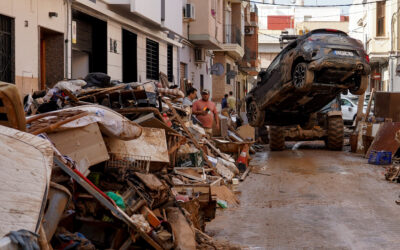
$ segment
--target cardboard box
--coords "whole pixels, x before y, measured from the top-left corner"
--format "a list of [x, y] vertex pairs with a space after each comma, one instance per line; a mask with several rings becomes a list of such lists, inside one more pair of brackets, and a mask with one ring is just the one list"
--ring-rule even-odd
[[238, 128], [236, 132], [240, 137], [246, 140], [246, 139], [250, 139], [252, 141], [256, 140], [255, 139], [255, 128], [250, 126], [249, 123]]
[[56, 133], [52, 133], [48, 135], [51, 140], [55, 145], [58, 150], [64, 155], [71, 157], [77, 164], [79, 171], [83, 173], [86, 177], [89, 173], [89, 167], [102, 162], [109, 160], [109, 155], [101, 133], [99, 127], [97, 123], [94, 123], [87, 126], [58, 132]]
[[165, 130], [158, 128], [149, 128], [143, 127], [141, 136], [135, 140], [125, 141], [113, 138], [105, 138], [106, 143], [110, 153], [130, 155], [134, 158], [134, 156], [141, 156], [150, 157], [150, 162], [156, 162], [169, 163], [169, 157], [167, 144]]

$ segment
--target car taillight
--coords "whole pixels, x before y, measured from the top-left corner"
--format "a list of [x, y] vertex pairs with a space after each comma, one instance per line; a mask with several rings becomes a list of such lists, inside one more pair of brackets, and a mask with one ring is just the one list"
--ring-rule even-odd
[[370, 60], [368, 55], [365, 55], [365, 59], [369, 64]]
[[324, 29], [328, 32], [340, 32], [338, 30], [334, 29]]

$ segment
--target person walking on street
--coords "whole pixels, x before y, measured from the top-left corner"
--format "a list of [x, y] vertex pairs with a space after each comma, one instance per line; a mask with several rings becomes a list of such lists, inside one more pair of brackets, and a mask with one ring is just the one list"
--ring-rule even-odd
[[201, 122], [203, 127], [208, 135], [212, 136], [212, 129], [214, 118], [216, 125], [216, 129], [219, 130], [220, 125], [219, 118], [215, 103], [209, 100], [210, 93], [208, 89], [204, 89], [201, 93], [201, 99], [195, 102], [194, 103], [192, 109], [193, 114], [196, 115], [197, 119]]
[[227, 98], [228, 98], [228, 94], [225, 94], [224, 97], [221, 102], [221, 109], [224, 109], [228, 107]]
[[192, 87], [187, 90], [187, 94], [185, 98], [183, 99], [182, 104], [186, 106], [190, 106], [190, 107], [192, 106], [195, 99], [197, 99], [197, 89]]
[[231, 90], [229, 93], [229, 96], [227, 100], [228, 106], [228, 107], [230, 110], [231, 112], [232, 110], [235, 111], [236, 109], [236, 100], [234, 96], [233, 97], [233, 93]]

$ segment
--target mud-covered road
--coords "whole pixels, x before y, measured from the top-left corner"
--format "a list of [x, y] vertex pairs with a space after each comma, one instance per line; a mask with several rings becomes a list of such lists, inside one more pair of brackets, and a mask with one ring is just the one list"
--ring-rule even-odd
[[241, 204], [237, 207], [218, 211], [217, 218], [207, 225], [206, 231], [218, 239], [222, 239], [255, 249], [400, 249], [400, 206], [394, 203], [400, 194], [400, 184], [388, 183], [384, 178], [384, 168], [377, 166], [366, 164], [366, 159], [347, 152], [334, 152], [321, 149], [307, 149], [300, 146], [297, 150], [288, 149], [282, 152], [263, 152], [255, 154], [252, 161], [253, 171], [245, 181], [239, 185]]

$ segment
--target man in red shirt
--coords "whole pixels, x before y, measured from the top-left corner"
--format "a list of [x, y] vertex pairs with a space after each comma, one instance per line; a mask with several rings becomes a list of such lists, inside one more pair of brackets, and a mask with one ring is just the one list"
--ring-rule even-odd
[[220, 126], [218, 112], [217, 112], [215, 103], [211, 101], [209, 101], [209, 95], [210, 93], [208, 89], [204, 89], [201, 93], [201, 100], [196, 101], [193, 105], [192, 108], [193, 113], [201, 123], [207, 134], [212, 135], [212, 130], [213, 120], [215, 116], [216, 128], [218, 131]]

